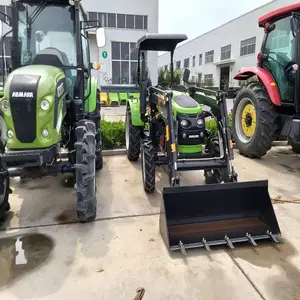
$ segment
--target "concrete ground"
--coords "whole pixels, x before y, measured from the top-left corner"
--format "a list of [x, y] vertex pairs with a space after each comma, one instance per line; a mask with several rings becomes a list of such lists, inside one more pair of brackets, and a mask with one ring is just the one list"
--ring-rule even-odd
[[[101, 109], [101, 113], [102, 119], [109, 121], [118, 121], [122, 120], [125, 121], [125, 110], [126, 106], [124, 105], [122, 105], [118, 107], [102, 107]], [[227, 99], [227, 107], [229, 113], [232, 110], [233, 106], [233, 99]]]
[[[159, 232], [159, 216], [162, 186], [167, 185], [167, 179], [163, 171], [157, 170], [157, 191], [149, 197], [144, 193], [141, 180], [140, 161], [131, 164], [125, 156], [104, 157], [105, 163], [97, 178], [98, 190], [98, 213], [96, 222], [85, 224], [77, 223], [75, 211], [75, 190], [62, 187], [63, 177], [38, 179], [22, 183], [16, 178], [12, 180], [11, 211], [7, 221], [0, 232], [0, 299], [10, 300], [23, 299], [134, 299], [138, 287], [145, 287], [145, 299], [262, 299], [279, 300], [300, 299], [300, 204], [287, 203], [274, 205], [283, 237], [281, 244], [262, 243], [257, 247], [246, 245], [230, 250], [225, 247], [218, 248], [209, 253], [203, 249], [189, 250], [185, 259], [180, 252], [169, 253], [163, 242]], [[300, 157], [294, 154], [287, 147], [274, 147], [268, 155], [260, 160], [249, 160], [236, 154], [235, 164], [241, 181], [269, 179], [269, 190], [271, 197], [279, 197], [283, 200], [300, 200]], [[183, 173], [183, 184], [196, 184], [203, 183], [202, 171]]]

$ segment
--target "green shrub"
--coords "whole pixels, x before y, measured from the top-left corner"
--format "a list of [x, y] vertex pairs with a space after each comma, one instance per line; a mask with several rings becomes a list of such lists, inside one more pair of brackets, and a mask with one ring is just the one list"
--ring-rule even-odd
[[102, 149], [104, 150], [119, 149], [125, 148], [125, 123], [122, 121], [118, 121], [112, 122], [104, 120], [101, 120], [102, 140]]
[[[120, 149], [124, 149], [125, 147], [125, 123], [122, 121], [118, 121], [112, 122], [104, 120], [101, 120], [102, 139], [103, 145], [103, 150]], [[206, 128], [211, 131], [211, 132], [213, 136], [217, 136], [217, 128], [216, 123], [214, 119], [211, 119], [206, 121]], [[230, 112], [229, 114], [229, 124], [231, 131], [232, 129], [232, 117]]]

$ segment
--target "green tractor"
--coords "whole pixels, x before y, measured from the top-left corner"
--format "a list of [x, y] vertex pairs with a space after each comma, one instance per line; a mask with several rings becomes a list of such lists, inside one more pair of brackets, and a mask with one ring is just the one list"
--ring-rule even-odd
[[[277, 236], [280, 232], [269, 194], [267, 181], [243, 182], [237, 182], [237, 176], [233, 164], [233, 151], [226, 102], [225, 93], [220, 91], [215, 92], [209, 91], [214, 97], [207, 96], [208, 92], [194, 87], [185, 87], [189, 77], [189, 70], [185, 70], [183, 76], [184, 85], [173, 85], [173, 55], [177, 44], [187, 39], [186, 35], [148, 34], [138, 41], [138, 69], [137, 74], [140, 91], [140, 99], [128, 99], [126, 115], [126, 146], [128, 159], [135, 162], [141, 154], [142, 177], [144, 190], [148, 193], [154, 193], [156, 189], [156, 168], [165, 165], [169, 180], [169, 186], [163, 188], [160, 221], [160, 231], [165, 243], [170, 250], [181, 250], [185, 255], [186, 249], [202, 247], [209, 251], [214, 245], [227, 244], [232, 250], [235, 243], [246, 242], [256, 246], [256, 240], [267, 239], [277, 242]], [[171, 83], [160, 83], [156, 86], [152, 86], [147, 74], [147, 69], [145, 59], [145, 51], [166, 51], [171, 53]], [[207, 184], [191, 186], [181, 186], [181, 171], [196, 171], [203, 170]], [[217, 136], [213, 135], [205, 126], [208, 119], [215, 120], [217, 128]], [[203, 103], [211, 105], [210, 109], [204, 108]]]
[[[12, 69], [4, 84], [4, 92], [0, 104], [0, 126], [1, 132], [0, 151], [0, 219], [5, 219], [6, 213], [10, 208], [9, 195], [12, 191], [9, 186], [9, 177], [34, 178], [61, 173], [68, 173], [73, 175], [73, 185], [76, 189], [77, 199], [77, 216], [82, 223], [95, 220], [97, 210], [96, 189], [96, 170], [100, 170], [103, 164], [101, 143], [100, 114], [100, 98], [97, 80], [91, 76], [91, 69], [100, 69], [99, 63], [91, 64], [87, 29], [95, 28], [98, 47], [103, 47], [105, 43], [104, 29], [93, 25], [88, 21], [80, 0], [18, 0], [11, 0], [11, 15], [8, 25], [12, 28], [2, 37], [2, 48], [5, 35], [12, 33], [11, 53], [12, 61]], [[60, 156], [63, 150], [68, 152], [68, 161], [61, 160]]]

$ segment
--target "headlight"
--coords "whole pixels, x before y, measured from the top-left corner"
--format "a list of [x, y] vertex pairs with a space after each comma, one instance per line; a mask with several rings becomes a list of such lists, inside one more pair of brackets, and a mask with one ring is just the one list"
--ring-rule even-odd
[[47, 100], [43, 100], [41, 103], [41, 108], [43, 111], [47, 111], [49, 109], [50, 105], [49, 101]]
[[204, 120], [202, 119], [198, 119], [197, 122], [198, 127], [199, 126], [203, 126], [204, 122]]
[[46, 138], [48, 137], [49, 133], [47, 129], [44, 129], [42, 132], [43, 137]]
[[10, 138], [10, 140], [13, 136], [14, 135], [12, 130], [8, 130], [7, 133], [8, 138]]
[[188, 125], [188, 121], [186, 120], [182, 120], [180, 123], [180, 125], [184, 128], [186, 128]]
[[8, 100], [2, 100], [1, 102], [1, 106], [3, 110], [7, 110], [9, 108], [9, 104]]

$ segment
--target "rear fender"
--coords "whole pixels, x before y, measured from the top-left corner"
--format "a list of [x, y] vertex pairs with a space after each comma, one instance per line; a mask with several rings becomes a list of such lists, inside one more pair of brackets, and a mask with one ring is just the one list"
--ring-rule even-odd
[[131, 113], [132, 125], [137, 126], [144, 126], [144, 121], [143, 123], [140, 117], [140, 101], [137, 99], [128, 99], [127, 102], [127, 109], [129, 108]]
[[246, 67], [241, 69], [241, 71], [234, 76], [235, 81], [236, 80], [247, 80], [256, 75], [266, 88], [270, 98], [274, 105], [279, 106], [281, 105], [281, 99], [279, 91], [274, 79], [270, 73], [266, 70], [262, 68], [258, 67]]

